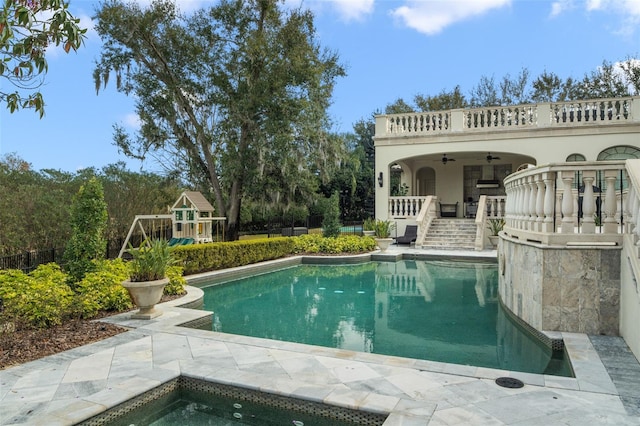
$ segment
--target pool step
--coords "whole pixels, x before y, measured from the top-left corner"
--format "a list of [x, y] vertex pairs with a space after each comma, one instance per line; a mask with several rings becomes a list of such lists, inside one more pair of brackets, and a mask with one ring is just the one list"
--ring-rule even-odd
[[475, 246], [476, 232], [476, 228], [475, 219], [445, 219], [439, 218], [433, 220], [421, 244], [422, 248], [459, 249], [469, 249], [473, 250]]

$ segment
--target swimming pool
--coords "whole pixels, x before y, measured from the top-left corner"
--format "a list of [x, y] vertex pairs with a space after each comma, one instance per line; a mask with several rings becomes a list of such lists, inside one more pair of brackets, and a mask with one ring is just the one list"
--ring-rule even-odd
[[353, 265], [300, 265], [226, 283], [222, 285], [204, 286], [204, 308], [214, 312], [213, 327], [215, 331], [380, 354], [526, 372], [571, 376], [571, 370], [562, 352], [553, 351], [515, 323], [500, 305], [497, 292], [497, 267], [496, 263], [447, 260], [405, 260], [397, 262], [370, 262]]

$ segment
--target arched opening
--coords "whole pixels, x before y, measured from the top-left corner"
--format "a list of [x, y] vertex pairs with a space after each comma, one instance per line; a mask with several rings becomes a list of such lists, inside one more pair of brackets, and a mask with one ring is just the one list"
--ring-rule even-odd
[[586, 161], [586, 157], [584, 155], [577, 153], [575, 153], [570, 155], [566, 158], [566, 162], [573, 162]]
[[[599, 161], [623, 160], [630, 159], [636, 159], [640, 158], [640, 149], [632, 146], [615, 146], [606, 149], [600, 152], [597, 159]], [[617, 190], [627, 189], [628, 185], [628, 181], [626, 175], [621, 172], [619, 177], [616, 179], [615, 188]], [[602, 172], [597, 172], [597, 180], [602, 186]]]
[[598, 161], [617, 160], [636, 159], [640, 158], [640, 149], [630, 146], [615, 146], [606, 149], [600, 152], [597, 159]]
[[416, 176], [416, 195], [421, 196], [435, 195], [436, 187], [436, 183], [435, 170], [430, 167], [422, 167], [417, 171]]

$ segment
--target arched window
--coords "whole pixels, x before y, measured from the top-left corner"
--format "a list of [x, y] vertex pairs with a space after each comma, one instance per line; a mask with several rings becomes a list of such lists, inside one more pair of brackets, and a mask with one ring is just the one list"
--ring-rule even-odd
[[586, 157], [584, 155], [576, 153], [570, 155], [566, 158], [566, 162], [571, 162], [586, 161]]
[[597, 159], [598, 161], [615, 160], [637, 159], [640, 158], [640, 149], [630, 146], [614, 146], [606, 149], [600, 152]]
[[[599, 161], [623, 160], [630, 159], [636, 159], [640, 158], [640, 149], [630, 146], [615, 146], [606, 149], [600, 152], [597, 159]], [[617, 179], [615, 186], [616, 190], [625, 189], [628, 187], [628, 182], [626, 176], [621, 173], [622, 177]], [[602, 181], [602, 173], [598, 171], [597, 179]]]

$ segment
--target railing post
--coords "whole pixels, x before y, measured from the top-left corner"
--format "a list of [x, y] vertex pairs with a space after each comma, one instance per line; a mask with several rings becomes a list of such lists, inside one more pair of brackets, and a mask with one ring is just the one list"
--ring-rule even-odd
[[631, 184], [626, 198], [625, 207], [624, 211], [626, 220], [625, 221], [626, 233], [632, 233], [635, 225], [635, 213], [637, 212], [638, 204], [638, 198], [636, 192], [635, 185]]
[[584, 187], [582, 204], [583, 222], [583, 227], [582, 232], [586, 234], [591, 234], [595, 233], [595, 221], [594, 216], [596, 209], [593, 189], [593, 185], [595, 178], [595, 171], [584, 171], [583, 178]]
[[517, 190], [516, 216], [516, 223], [517, 223], [516, 227], [519, 229], [524, 229], [524, 210], [525, 188], [524, 189], [525, 182], [525, 178], [520, 178], [522, 179], [518, 179], [517, 186], [516, 190]]
[[606, 185], [604, 201], [604, 205], [601, 210], [605, 217], [600, 219], [603, 224], [603, 233], [617, 233], [618, 227], [618, 222], [616, 219], [617, 207], [617, 203], [615, 191], [615, 183], [617, 176], [617, 170], [606, 170], [604, 174], [605, 184]]
[[555, 194], [554, 186], [556, 179], [556, 174], [551, 172], [542, 174], [545, 187], [544, 212], [544, 219], [541, 232], [550, 233], [555, 232], [554, 225], [554, 210], [556, 197]]
[[574, 178], [574, 171], [561, 171], [561, 177], [563, 184], [562, 202], [561, 206], [562, 216], [561, 233], [573, 233], [574, 229], [574, 224], [573, 213], [574, 209], [573, 202], [573, 196], [572, 185]]
[[629, 100], [630, 104], [629, 108], [631, 117], [631, 121], [637, 122], [640, 121], [640, 98], [636, 97]]
[[536, 214], [537, 186], [535, 182], [537, 176], [531, 176], [529, 180], [529, 203], [528, 213], [529, 217], [528, 222], [528, 229], [534, 231], [536, 222], [537, 219]]
[[450, 130], [453, 132], [460, 132], [464, 130], [464, 114], [462, 109], [456, 109], [451, 111], [450, 120]]
[[528, 177], [521, 178], [521, 182], [520, 189], [521, 187], [520, 204], [520, 229], [528, 230], [529, 208], [529, 190]]
[[536, 120], [536, 126], [542, 128], [551, 126], [551, 103], [540, 103], [542, 104], [537, 104], [536, 109], [537, 113]]
[[543, 231], [543, 224], [545, 217], [544, 207], [545, 201], [545, 183], [542, 176], [538, 175], [535, 180], [536, 188], [536, 204], [535, 202], [536, 210], [536, 222], [534, 225], [534, 231], [541, 232]]

